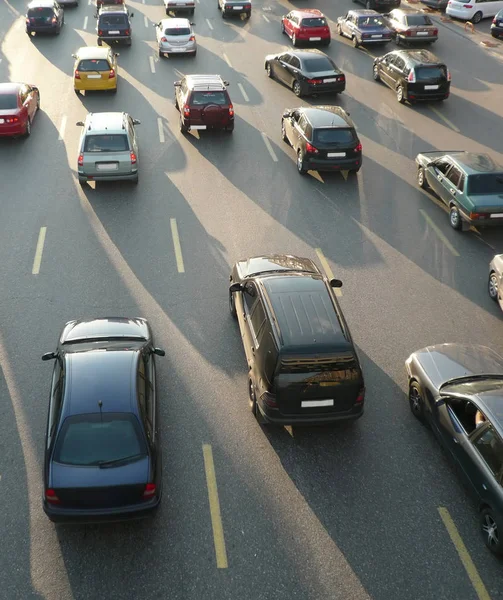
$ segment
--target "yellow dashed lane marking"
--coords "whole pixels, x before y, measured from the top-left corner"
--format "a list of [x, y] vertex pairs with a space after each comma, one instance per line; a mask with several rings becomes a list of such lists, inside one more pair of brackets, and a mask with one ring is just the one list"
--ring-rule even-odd
[[183, 259], [180, 241], [178, 231], [176, 220], [175, 218], [171, 218], [170, 221], [171, 229], [173, 240], [174, 248], [176, 259], [178, 272], [181, 273], [185, 272]]
[[226, 551], [223, 527], [221, 518], [220, 505], [218, 494], [214, 463], [211, 445], [207, 444], [203, 444], [203, 452], [210, 510], [214, 541], [215, 552], [216, 556], [217, 568], [224, 569], [228, 567], [227, 555]]
[[32, 274], [37, 275], [39, 274], [46, 234], [47, 227], [41, 227], [40, 230], [34, 259], [32, 271]]
[[[315, 250], [318, 257], [327, 276], [329, 280], [335, 278], [327, 260], [320, 248], [316, 248]], [[339, 297], [342, 296], [342, 292], [340, 288], [333, 288], [335, 295]]]

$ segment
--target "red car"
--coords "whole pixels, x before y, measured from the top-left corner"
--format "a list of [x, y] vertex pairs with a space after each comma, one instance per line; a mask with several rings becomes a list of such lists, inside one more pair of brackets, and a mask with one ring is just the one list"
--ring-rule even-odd
[[36, 113], [40, 107], [40, 96], [38, 88], [29, 84], [19, 83], [0, 83], [0, 136], [17, 136], [22, 135], [29, 136], [31, 132], [31, 125]]
[[282, 18], [281, 27], [282, 32], [288, 35], [291, 39], [294, 46], [298, 46], [298, 42], [317, 42], [323, 45], [329, 45], [331, 40], [330, 28], [324, 15], [318, 9], [300, 9], [292, 11]]

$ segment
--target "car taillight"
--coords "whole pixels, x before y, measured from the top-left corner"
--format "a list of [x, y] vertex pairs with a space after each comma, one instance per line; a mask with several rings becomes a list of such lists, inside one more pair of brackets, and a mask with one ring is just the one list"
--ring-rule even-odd
[[261, 395], [261, 399], [264, 404], [271, 408], [277, 408], [277, 404], [275, 395], [271, 393], [267, 392], [266, 392]]
[[306, 152], [308, 153], [312, 153], [316, 154], [319, 152], [318, 149], [308, 142], [306, 144]]
[[164, 43], [168, 41], [166, 37], [162, 37], [160, 41]]
[[416, 78], [415, 71], [412, 69], [409, 73], [407, 79], [409, 83], [414, 83], [416, 82]]
[[135, 153], [131, 151], [130, 154], [131, 164], [136, 164], [137, 160], [137, 157]]
[[451, 74], [449, 70], [447, 68], [447, 81], [450, 82], [451, 80]]
[[26, 18], [26, 24], [29, 24], [30, 22], [30, 18]]
[[251, 4], [246, 4], [245, 6], [244, 4], [244, 9], [247, 10], [251, 10]]
[[147, 483], [143, 494], [143, 498], [145, 499], [149, 499], [155, 495], [156, 491], [156, 484], [152, 483]]
[[103, 30], [98, 30], [98, 35], [101, 36], [103, 35]]
[[438, 29], [433, 29], [432, 34], [433, 35], [437, 36], [438, 34]]
[[492, 23], [496, 25], [497, 24], [497, 20], [496, 17], [495, 17], [492, 22]]
[[109, 79], [115, 78], [115, 70], [112, 68], [109, 73]]
[[355, 147], [355, 151], [357, 152], [361, 152], [362, 150], [362, 144], [360, 143]]
[[337, 80], [340, 81], [345, 81], [345, 75], [341, 75], [337, 77]]
[[80, 75], [79, 71], [77, 69], [74, 74], [75, 79], [79, 79], [81, 78]]
[[48, 488], [45, 492], [45, 498], [48, 503], [54, 504], [58, 504], [61, 502], [59, 498], [56, 494], [54, 489]]
[[55, 17], [53, 17], [51, 21], [54, 25], [55, 24], [57, 23], [57, 18]]
[[124, 32], [125, 35], [130, 35], [130, 30], [128, 29], [127, 28]]
[[361, 387], [359, 393], [359, 394], [356, 399], [356, 404], [359, 404], [363, 402], [365, 397], [365, 387]]
[[321, 79], [309, 79], [308, 78], [307, 83], [315, 85], [320, 84], [324, 81]]
[[406, 30], [403, 32], [405, 36], [409, 37], [412, 36], [412, 31], [410, 30]]
[[232, 117], [234, 116], [234, 111], [233, 106], [231, 103], [229, 106], [228, 113], [229, 111], [229, 116]]
[[189, 41], [193, 42], [195, 41], [195, 37], [193, 34], [189, 39]]
[[78, 162], [78, 166], [83, 166], [84, 161], [84, 157], [82, 153], [80, 155], [79, 153]]
[[12, 116], [14, 117], [4, 117], [4, 122], [7, 124], [13, 124], [19, 122], [19, 118], [16, 116]]
[[183, 108], [183, 113], [184, 117], [189, 117], [190, 115], [190, 108], [186, 103]]
[[484, 219], [489, 218], [489, 214], [487, 213], [470, 213], [470, 219], [475, 220]]

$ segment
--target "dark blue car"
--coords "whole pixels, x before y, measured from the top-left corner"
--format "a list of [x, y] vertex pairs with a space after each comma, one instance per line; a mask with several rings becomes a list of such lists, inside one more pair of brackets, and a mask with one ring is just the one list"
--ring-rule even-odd
[[497, 13], [493, 19], [491, 26], [491, 35], [496, 38], [503, 38], [503, 9]]
[[392, 38], [392, 32], [385, 24], [383, 19], [379, 13], [373, 10], [363, 9], [359, 10], [351, 10], [344, 16], [337, 18], [337, 31], [339, 35], [347, 37], [352, 40], [354, 46], [359, 47], [360, 45], [375, 44], [382, 44], [390, 42]]

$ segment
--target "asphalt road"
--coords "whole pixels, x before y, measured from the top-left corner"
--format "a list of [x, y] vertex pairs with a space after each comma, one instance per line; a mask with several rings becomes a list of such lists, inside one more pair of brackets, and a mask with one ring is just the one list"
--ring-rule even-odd
[[[152, 24], [164, 16], [161, 2], [129, 3], [135, 14], [133, 47], [119, 49], [119, 93], [74, 96], [71, 55], [79, 46], [95, 43], [93, 9], [87, 2], [65, 12], [66, 26], [58, 38], [26, 38], [21, 3], [0, 2], [0, 80], [26, 81], [40, 86], [42, 107], [28, 140], [0, 140], [0, 495], [0, 599], [205, 599], [421, 600], [503, 598], [500, 563], [489, 554], [479, 538], [476, 509], [433, 437], [412, 418], [407, 405], [404, 361], [410, 352], [425, 345], [449, 341], [483, 343], [503, 352], [503, 317], [486, 293], [488, 261], [503, 250], [502, 231], [457, 233], [450, 228], [445, 211], [415, 185], [414, 157], [418, 151], [437, 149], [489, 150], [496, 159], [503, 160], [502, 57], [459, 35], [460, 29], [443, 23], [435, 52], [447, 62], [454, 78], [451, 98], [441, 105], [399, 106], [391, 90], [371, 80], [372, 56], [335, 35], [328, 52], [347, 74], [347, 92], [335, 101], [351, 112], [364, 146], [364, 167], [356, 178], [335, 174], [299, 177], [292, 152], [279, 138], [282, 109], [300, 103], [289, 90], [264, 75], [263, 57], [290, 44], [280, 33], [280, 17], [299, 2], [256, 2], [250, 22], [222, 20], [214, 1], [200, 0], [194, 18], [200, 48], [196, 59], [158, 59]], [[39, 358], [52, 349], [66, 320], [105, 315], [147, 316], [167, 357], [157, 361], [164, 443], [164, 499], [155, 521], [99, 527], [53, 527], [41, 508], [41, 467], [51, 368]], [[362, 358], [367, 387], [367, 411], [359, 423], [335, 429], [262, 429], [248, 409], [246, 364], [238, 331], [227, 310], [227, 278], [233, 261], [255, 254], [287, 252], [318, 259], [315, 248], [321, 249], [335, 275], [344, 281], [341, 302]], [[78, 126], [87, 111], [125, 110], [140, 120], [141, 173], [139, 185], [113, 184], [81, 188], [75, 178]], [[180, 135], [172, 85], [182, 72], [216, 72], [228, 79], [237, 117], [235, 133]], [[212, 445], [228, 567], [217, 568], [202, 445]], [[467, 572], [438, 512], [446, 507], [473, 563]], [[333, 20], [353, 5], [322, 0], [315, 4]], [[39, 274], [31, 274], [41, 227], [47, 227]], [[173, 223], [180, 239], [181, 256], [174, 251]]]

